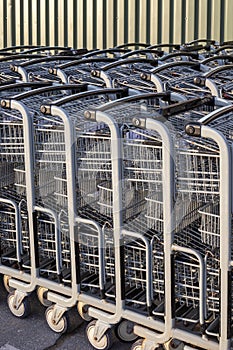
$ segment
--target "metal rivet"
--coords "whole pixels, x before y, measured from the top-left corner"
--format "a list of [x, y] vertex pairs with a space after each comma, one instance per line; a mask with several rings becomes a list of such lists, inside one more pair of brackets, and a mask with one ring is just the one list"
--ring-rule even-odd
[[90, 119], [91, 117], [91, 113], [89, 111], [85, 111], [84, 114], [84, 115], [86, 119]]
[[41, 109], [40, 109], [43, 114], [45, 114], [47, 110], [48, 109], [44, 106], [41, 106]]
[[140, 126], [140, 120], [138, 118], [134, 118], [134, 120], [133, 121], [135, 126]]

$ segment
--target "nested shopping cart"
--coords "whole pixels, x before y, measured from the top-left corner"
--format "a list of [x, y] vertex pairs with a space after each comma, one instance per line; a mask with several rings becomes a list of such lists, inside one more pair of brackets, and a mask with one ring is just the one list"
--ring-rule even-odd
[[211, 71], [210, 70], [224, 65], [231, 64], [233, 59], [231, 55], [224, 54], [220, 55], [216, 54], [215, 55], [211, 55], [211, 56], [204, 59], [205, 60], [200, 61], [200, 68], [203, 72], [207, 71]]
[[228, 41], [228, 42], [221, 43], [218, 48], [217, 48], [212, 52], [215, 54], [227, 54], [231, 55], [232, 53], [233, 47], [233, 43], [232, 41]]
[[35, 58], [41, 57], [41, 55], [34, 55], [14, 54], [16, 55], [11, 55], [3, 57], [0, 58], [0, 69], [1, 67], [0, 82], [2, 82], [3, 83], [8, 81], [13, 83], [18, 81], [19, 79], [20, 81], [20, 75], [15, 72], [12, 72], [10, 68], [11, 64], [17, 64], [30, 60], [30, 59]]
[[167, 91], [165, 90], [177, 92], [185, 97], [186, 99], [192, 97], [199, 95], [203, 95], [208, 94], [208, 92], [194, 84], [194, 78], [199, 76], [203, 73], [200, 73], [200, 65], [198, 61], [195, 62], [191, 61], [176, 61], [162, 64], [155, 68], [150, 71], [146, 71], [141, 73], [141, 80], [146, 81], [153, 83], [157, 92]]
[[[19, 170], [18, 183], [26, 196], [29, 227], [30, 254], [31, 258], [29, 269], [30, 273], [28, 278], [30, 283], [25, 284], [24, 276], [25, 272], [18, 275], [15, 271], [14, 278], [8, 278], [9, 287], [16, 289], [8, 298], [9, 307], [15, 316], [24, 317], [28, 314], [28, 302], [27, 296], [39, 285], [38, 295], [41, 302], [47, 306], [46, 317], [48, 323], [55, 332], [65, 332], [69, 327], [70, 315], [67, 311], [77, 303], [77, 289], [80, 282], [78, 277], [80, 268], [76, 232], [76, 224], [73, 220], [77, 204], [73, 202], [76, 190], [75, 181], [76, 164], [74, 162], [74, 153], [76, 141], [73, 136], [75, 129], [79, 124], [79, 115], [83, 116], [83, 109], [89, 106], [103, 103], [114, 97], [120, 96], [126, 92], [121, 89], [86, 92], [64, 97], [65, 92], [77, 91], [83, 85], [63, 85], [40, 89], [16, 96], [9, 101], [7, 100], [2, 101], [2, 105], [11, 110], [10, 114], [16, 110], [21, 117], [28, 118], [31, 123], [31, 133], [27, 132], [31, 143], [27, 149], [29, 161], [25, 163], [25, 167]], [[91, 238], [91, 231], [94, 238], [101, 242], [102, 236], [98, 223], [93, 224], [91, 218], [78, 218], [76, 222], [82, 224], [84, 242]], [[83, 263], [89, 275], [89, 283], [94, 268], [102, 269], [101, 254], [95, 249], [92, 257], [83, 252], [84, 259]], [[42, 107], [41, 112], [39, 108], [40, 104], [50, 104], [55, 99], [59, 100], [54, 106], [61, 113], [51, 117], [46, 107]], [[96, 273], [93, 284], [100, 285], [103, 289], [102, 272], [98, 278]], [[66, 113], [58, 106], [64, 104], [68, 108]], [[48, 296], [51, 300], [44, 299], [46, 294], [49, 289]], [[91, 134], [97, 130], [86, 129]], [[103, 245], [99, 243], [99, 251], [101, 251]], [[93, 261], [92, 266], [90, 266], [92, 258], [98, 262]], [[9, 277], [12, 271], [8, 270]], [[74, 124], [77, 118], [77, 126]], [[51, 301], [56, 304], [51, 305]]]
[[52, 82], [55, 84], [61, 83], [60, 79], [55, 76], [50, 74], [49, 68], [67, 62], [75, 61], [80, 57], [75, 55], [71, 56], [57, 55], [51, 56], [46, 56], [33, 59], [31, 55], [32, 59], [21, 62], [15, 62], [10, 65], [11, 71], [20, 76], [20, 80], [25, 82], [34, 81], [41, 81]]
[[[163, 171], [173, 176], [170, 170], [171, 164], [170, 152], [172, 152], [171, 142], [169, 135], [163, 127], [161, 133], [166, 138], [166, 145], [162, 144], [159, 134], [141, 130], [133, 126], [132, 119], [134, 115], [146, 116], [156, 112], [156, 104], [152, 102], [153, 96], [146, 95], [129, 98], [110, 103], [98, 109], [95, 114], [100, 118], [112, 121], [115, 116], [115, 123], [121, 125], [123, 145], [123, 149], [122, 180], [115, 190], [114, 185], [110, 193], [112, 181], [106, 181], [101, 185], [100, 200], [99, 202], [104, 212], [109, 215], [112, 211], [113, 219], [117, 223], [115, 229], [113, 224], [113, 246], [120, 246], [119, 251], [122, 270], [120, 275], [115, 267], [115, 273], [121, 286], [116, 285], [116, 314], [110, 317], [99, 310], [88, 309], [90, 314], [99, 320], [91, 322], [87, 328], [87, 332], [90, 342], [97, 348], [102, 344], [104, 331], [110, 327], [109, 323], [118, 323], [117, 330], [124, 340], [133, 340], [132, 323], [136, 318], [143, 324], [149, 324], [148, 318], [154, 314], [163, 317], [163, 311], [160, 306], [164, 298], [164, 279], [165, 269], [169, 270], [164, 259], [162, 251], [163, 244], [160, 229], [162, 224], [161, 207], [159, 203], [163, 189], [162, 179], [164, 176]], [[173, 181], [169, 179], [166, 195], [167, 200], [171, 200], [172, 194], [171, 188]], [[158, 204], [157, 210], [159, 213], [157, 218], [153, 217], [151, 202]], [[117, 220], [121, 220], [125, 227], [121, 233], [116, 231], [119, 224]], [[168, 152], [165, 158], [168, 169], [163, 169], [163, 152]], [[123, 215], [119, 218], [119, 210], [114, 214], [115, 200]], [[105, 333], [106, 343], [110, 334]], [[122, 204], [119, 198], [122, 189]], [[127, 328], [131, 328], [131, 332], [126, 333]], [[145, 102], [142, 110], [142, 102]], [[167, 213], [169, 219], [171, 213]], [[115, 260], [117, 252], [115, 250]], [[124, 305], [122, 310], [122, 301]]]
[[[227, 222], [222, 224], [228, 234], [222, 245], [230, 243], [228, 240], [231, 235], [231, 226], [229, 218], [231, 217], [230, 160], [230, 150], [224, 138], [218, 131], [204, 125], [202, 139], [179, 136], [174, 148], [171, 143], [177, 126], [167, 124], [167, 135], [171, 147], [166, 146], [171, 164], [176, 160], [175, 174], [170, 167], [161, 179], [161, 168], [159, 176], [155, 168], [161, 161], [161, 141], [157, 135], [160, 123], [149, 118], [150, 134], [146, 128], [148, 111], [138, 108], [138, 116], [131, 104], [128, 113], [127, 104], [120, 100], [109, 104], [85, 115], [91, 119], [101, 120], [114, 117], [116, 126], [122, 125], [122, 119], [126, 122], [130, 136], [121, 139], [127, 151], [123, 159], [130, 164], [128, 172], [124, 171], [123, 180], [136, 181], [138, 188], [146, 191], [144, 218], [142, 207], [139, 216], [135, 215], [133, 219], [121, 217], [123, 230], [117, 233], [118, 243], [121, 248], [118, 252], [125, 264], [122, 268], [124, 272], [119, 278], [122, 287], [116, 290], [116, 303], [120, 302], [114, 317], [89, 307], [89, 314], [98, 320], [91, 322], [87, 329], [88, 338], [97, 350], [102, 342], [108, 343], [108, 333], [103, 334], [112, 324], [122, 318], [128, 323], [137, 320], [134, 329], [136, 334], [146, 339], [135, 343], [132, 349], [154, 349], [160, 344], [169, 343], [172, 348], [176, 342], [172, 338], [207, 349], [229, 348], [229, 336], [226, 332], [215, 334], [219, 341], [211, 340], [218, 320], [215, 316], [220, 302], [224, 314], [229, 313], [229, 301], [217, 298], [218, 271], [217, 267], [219, 263], [225, 271], [220, 282], [226, 296], [230, 294], [228, 288], [231, 283], [228, 279], [231, 263], [222, 255], [220, 264], [209, 252], [207, 240], [203, 239], [203, 204], [217, 196], [221, 199], [222, 210], [227, 213]], [[113, 186], [112, 198], [108, 195], [110, 186], [106, 186], [106, 194], [102, 203], [103, 207], [114, 207], [114, 200], [118, 201], [120, 188], [124, 191], [124, 185], [120, 184], [116, 192]], [[191, 122], [186, 131], [197, 136], [201, 126]], [[204, 118], [211, 121], [218, 116], [220, 112], [214, 111]], [[127, 294], [129, 280], [134, 286], [134, 294]], [[221, 319], [221, 329], [227, 327], [228, 317]], [[124, 214], [124, 196], [122, 196], [121, 210]], [[176, 185], [174, 194], [174, 181], [167, 177], [173, 175]], [[127, 120], [131, 112], [134, 118], [131, 122]], [[156, 298], [151, 294], [154, 285]], [[132, 151], [133, 157], [129, 151], [130, 147], [138, 152]], [[140, 290], [144, 286], [144, 299]], [[153, 125], [157, 126], [153, 136]], [[229, 107], [223, 107], [226, 114]], [[183, 113], [184, 123], [187, 115]], [[170, 233], [165, 233], [168, 226]], [[174, 149], [176, 153], [171, 157]], [[146, 185], [140, 186], [144, 181]], [[152, 268], [154, 260], [155, 269]], [[113, 201], [108, 203], [108, 198]], [[149, 306], [145, 301], [150, 301]], [[169, 200], [170, 205], [165, 201]]]
[[[175, 252], [175, 300], [180, 299], [183, 305], [185, 313], [174, 312], [176, 322], [172, 333], [175, 339], [206, 349], [231, 349], [231, 298], [232, 272], [231, 274], [232, 208], [231, 175], [231, 125], [232, 107], [228, 106], [213, 112], [199, 120], [199, 123], [192, 122], [185, 128], [189, 135], [176, 138], [175, 150], [176, 154], [176, 189], [178, 197], [184, 203], [189, 196], [192, 207], [193, 222], [185, 227], [182, 223], [186, 222], [187, 216], [181, 217], [177, 232], [175, 231], [173, 248]], [[188, 248], [189, 252], [185, 258], [177, 261], [177, 254], [180, 250]], [[146, 347], [147, 341], [138, 341], [133, 348], [137, 349]], [[197, 314], [200, 319], [200, 327], [188, 329], [190, 324], [195, 324]], [[186, 333], [192, 331], [189, 335], [182, 334], [178, 335], [185, 321]], [[179, 342], [172, 341], [171, 348], [178, 346]], [[139, 335], [142, 330], [136, 326], [135, 330]], [[202, 288], [202, 298], [198, 298], [198, 288], [200, 294]], [[204, 343], [201, 334], [205, 334], [206, 340]], [[199, 303], [199, 312], [195, 314], [196, 309]], [[194, 306], [190, 315], [190, 304]], [[201, 324], [201, 317], [204, 322], [204, 328]], [[197, 277], [202, 275], [201, 279], [197, 282]], [[196, 255], [196, 259], [191, 259], [192, 255]], [[199, 332], [199, 338], [194, 338]], [[153, 339], [152, 333], [148, 338]], [[190, 221], [190, 212], [187, 217]], [[200, 313], [202, 308], [202, 318]]]
[[[4, 277], [5, 284], [8, 290], [12, 289], [10, 283], [15, 279], [15, 292], [9, 295], [8, 303], [13, 313], [19, 317], [25, 317], [29, 311], [27, 295], [35, 288], [39, 271], [44, 274], [55, 270], [57, 279], [59, 277], [60, 265], [60, 246], [58, 246], [58, 220], [49, 206], [37, 209], [38, 215], [38, 235], [34, 234], [34, 223], [36, 219], [34, 197], [38, 190], [38, 181], [41, 181], [35, 167], [33, 142], [46, 141], [40, 138], [40, 133], [34, 135], [32, 128], [35, 122], [33, 118], [34, 115], [36, 121], [37, 110], [43, 102], [50, 102], [54, 99], [86, 90], [86, 85], [47, 86], [39, 89], [34, 88], [43, 85], [42, 83], [23, 83], [9, 86], [5, 92], [9, 98], [11, 93], [11, 100], [3, 99], [1, 103], [2, 110], [1, 119], [1, 146], [2, 168], [1, 204], [2, 224], [1, 233], [3, 238], [1, 265], [0, 270]], [[59, 142], [58, 146], [61, 154], [65, 143], [58, 137], [63, 133], [54, 131], [54, 142]], [[44, 191], [49, 190], [51, 180], [48, 176], [43, 178], [44, 182]], [[56, 235], [55, 242], [51, 239]], [[57, 159], [62, 156], [58, 154]]]
[[213, 96], [216, 96], [220, 98], [223, 98], [230, 101], [232, 100], [232, 79], [233, 65], [231, 64], [225, 64], [223, 65], [217, 66], [217, 67], [208, 71], [201, 76], [194, 79], [194, 83], [201, 86], [205, 87], [210, 90]]
[[95, 69], [91, 72], [92, 76], [100, 78], [104, 82], [107, 87], [128, 87], [130, 94], [136, 94], [144, 91], [153, 92], [153, 88], [150, 83], [146, 82], [144, 83], [140, 78], [140, 72], [152, 69], [152, 67], [158, 65], [158, 61], [155, 59], [140, 58], [136, 57], [123, 59], [103, 66], [101, 69]]
[[[115, 253], [119, 254], [119, 247], [114, 245], [114, 241], [117, 219], [114, 215], [121, 215], [119, 212], [115, 214], [111, 208], [112, 186], [118, 191], [118, 182], [115, 178], [121, 173], [121, 169], [112, 155], [113, 149], [119, 152], [118, 140], [120, 135], [109, 133], [109, 127], [114, 128], [114, 126], [108, 124], [104, 121], [94, 124], [90, 121], [83, 121], [83, 106], [94, 106], [95, 98], [92, 102], [91, 96], [97, 96], [99, 91], [91, 91], [82, 101], [81, 94], [78, 99], [67, 98], [57, 102], [50, 106], [44, 107], [51, 116], [62, 115], [64, 110], [72, 119], [76, 126], [77, 149], [76, 153], [77, 175], [76, 191], [77, 199], [75, 210], [77, 217], [73, 219], [79, 224], [77, 230], [77, 240], [79, 255], [80, 272], [79, 282], [80, 294], [76, 295], [79, 310], [85, 318], [90, 316], [84, 316], [85, 311], [91, 306], [102, 308], [107, 312], [114, 314], [119, 299], [115, 291], [120, 288], [118, 275], [119, 257], [117, 263]], [[139, 203], [136, 209], [132, 192], [133, 188], [126, 181], [123, 202], [128, 204], [123, 214], [123, 220], [127, 220], [139, 214], [143, 205], [143, 198], [140, 191], [136, 194]], [[166, 94], [161, 94], [141, 97], [141, 102], [145, 102], [149, 109], [150, 103], [159, 109], [159, 102]], [[65, 302], [49, 291], [48, 299], [60, 304]], [[104, 94], [111, 94], [113, 90], [104, 89]], [[78, 113], [78, 107], [82, 115]], [[102, 230], [96, 230], [97, 226]], [[67, 200], [70, 200], [68, 195]]]
[[104, 87], [105, 85], [103, 81], [97, 77], [92, 77], [90, 72], [94, 69], [99, 69], [108, 63], [113, 62], [117, 59], [113, 58], [105, 57], [93, 57], [91, 58], [83, 58], [80, 60], [73, 61], [58, 65], [54, 67], [49, 67], [49, 73], [59, 77], [62, 83], [79, 83], [88, 82], [89, 85], [95, 87]]

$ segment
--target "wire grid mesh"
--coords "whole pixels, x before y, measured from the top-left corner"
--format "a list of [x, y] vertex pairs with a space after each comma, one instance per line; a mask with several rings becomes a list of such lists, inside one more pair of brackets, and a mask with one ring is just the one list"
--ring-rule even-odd
[[[68, 210], [67, 183], [67, 166], [72, 166], [75, 170], [76, 164], [67, 164], [66, 153], [66, 139], [64, 127], [62, 120], [57, 116], [46, 116], [38, 114], [34, 115], [36, 174], [36, 200], [41, 204], [54, 210], [59, 216], [61, 241], [60, 245], [61, 249], [61, 254], [62, 268], [67, 270], [66, 276], [62, 279], [64, 283], [71, 284], [70, 273], [71, 263], [70, 250], [69, 227], [67, 220], [62, 220], [63, 216], [62, 212]], [[84, 108], [91, 105], [96, 105], [103, 102], [107, 97], [102, 96], [90, 99], [86, 98], [75, 101], [64, 103], [63, 107], [66, 111], [73, 123], [76, 133], [77, 169], [77, 183], [78, 205], [77, 209], [80, 211], [80, 205], [84, 207], [91, 204], [93, 213], [93, 198], [97, 189], [97, 184], [100, 179], [106, 180], [111, 171], [111, 166], [108, 171], [106, 165], [106, 161], [111, 163], [111, 157], [109, 136], [102, 132], [107, 128], [104, 124], [96, 126], [84, 120], [83, 116]], [[83, 288], [99, 288], [99, 280], [97, 276], [99, 268], [98, 243], [97, 232], [86, 228], [82, 225], [81, 229], [79, 233], [80, 266], [82, 278], [82, 284]], [[42, 229], [40, 246], [42, 255], [47, 258], [54, 258], [55, 252], [55, 238], [51, 228], [50, 232], [52, 236], [48, 241], [46, 234], [45, 227], [52, 224], [42, 221], [41, 225]], [[98, 212], [94, 213], [96, 221], [98, 221]], [[111, 256], [110, 254], [107, 266], [111, 266], [110, 262]], [[87, 127], [91, 124], [91, 128]]]
[[99, 282], [102, 277], [100, 270], [100, 260], [103, 258], [100, 256], [104, 254], [105, 246], [100, 247], [100, 239], [98, 231], [92, 226], [87, 224], [79, 224], [78, 229], [78, 240], [79, 248], [80, 264], [81, 282], [81, 286], [82, 290], [87, 291], [87, 290], [92, 293], [96, 294], [97, 290], [101, 287]]
[[0, 192], [1, 192], [7, 187], [13, 186], [15, 180], [14, 167], [14, 163], [8, 163], [5, 162], [0, 164]]
[[[199, 264], [197, 260], [183, 253], [182, 256], [178, 255], [175, 259], [175, 296], [176, 300], [182, 305], [192, 308], [187, 310], [182, 314], [177, 313], [176, 319], [184, 321], [187, 320], [191, 322], [198, 322], [199, 318], [198, 308], [200, 304], [200, 297], [201, 293], [199, 281], [200, 275], [200, 268]], [[196, 310], [196, 313], [194, 313], [190, 310]]]
[[[17, 233], [18, 235], [16, 224], [16, 217], [17, 213], [15, 212], [14, 208], [8, 205], [1, 203], [0, 218], [0, 230], [1, 244], [1, 248], [2, 252], [4, 252], [11, 248], [15, 248], [17, 244]], [[15, 258], [12, 259], [15, 260]]]
[[11, 114], [7, 114], [3, 113], [1, 117], [0, 124], [0, 156], [2, 161], [13, 162], [24, 162], [24, 137], [23, 124], [22, 119], [17, 115]]
[[211, 141], [197, 140], [190, 138], [186, 138], [177, 140], [176, 147], [177, 180], [177, 188], [179, 193], [188, 196], [192, 199], [205, 202], [211, 199], [214, 199], [219, 192], [219, 150], [216, 144]]
[[67, 204], [67, 193], [66, 170], [65, 139], [64, 132], [64, 128], [60, 123], [56, 124], [53, 120], [49, 121], [42, 118], [37, 118], [35, 125], [35, 157], [36, 161], [35, 172], [35, 177], [36, 201], [41, 204], [53, 207], [50, 208], [54, 210], [53, 206], [58, 206], [66, 208]]
[[[28, 255], [30, 250], [29, 243], [28, 218], [26, 209], [24, 205], [20, 206], [20, 217], [19, 228], [17, 224], [17, 216], [18, 214], [14, 207], [10, 204], [5, 203], [1, 202], [0, 205], [0, 235], [2, 260], [3, 264], [9, 264], [18, 261], [18, 257], [16, 253], [17, 246], [23, 255]], [[27, 267], [24, 264], [23, 267]]]
[[[123, 208], [122, 213], [123, 217], [123, 221], [126, 221], [135, 217], [140, 213], [144, 206], [144, 199], [143, 192], [136, 189], [133, 183], [124, 180], [121, 184], [123, 198], [122, 199], [122, 204]], [[101, 183], [97, 185], [98, 189], [98, 202], [100, 209], [100, 213], [108, 217], [112, 217], [113, 209], [112, 183], [111, 181], [101, 182]]]
[[214, 254], [211, 252], [207, 252], [206, 257], [207, 281], [206, 279], [207, 301], [207, 312], [211, 312], [214, 316], [215, 317], [219, 315], [220, 311], [219, 306], [220, 308], [220, 262], [218, 254]]
[[138, 239], [131, 241], [129, 239], [125, 239], [124, 245], [125, 265], [125, 273], [126, 295], [126, 301], [127, 305], [132, 306], [137, 308], [139, 307], [144, 308], [147, 304], [146, 296], [147, 278], [146, 271], [148, 268], [146, 261], [146, 248], [145, 244], [142, 240]]
[[[0, 119], [0, 157], [1, 163], [0, 172], [1, 170], [0, 178], [1, 190], [0, 188], [1, 197], [13, 199], [18, 203], [24, 197], [26, 193], [26, 187], [24, 167], [25, 154], [24, 139], [24, 129], [22, 117], [17, 111], [8, 112], [2, 111]], [[22, 198], [19, 198], [20, 195]]]
[[[152, 255], [153, 263], [152, 268], [153, 284], [154, 300], [156, 300], [156, 303], [159, 304], [164, 301], [165, 295], [165, 290], [164, 269], [164, 251], [163, 242], [158, 239], [159, 238], [155, 236], [153, 240], [153, 246]], [[159, 312], [157, 310], [153, 312], [156, 314]]]
[[215, 203], [211, 202], [206, 204], [201, 208], [198, 211], [201, 216], [201, 224], [199, 228], [200, 234], [201, 232], [202, 241], [213, 248], [219, 248], [220, 246], [220, 222], [219, 203]]
[[66, 283], [70, 284], [72, 282], [70, 272], [71, 274], [71, 263], [72, 265], [71, 257], [71, 253], [70, 248], [71, 244], [70, 237], [70, 230], [68, 221], [68, 217], [67, 213], [65, 213], [61, 212], [59, 216], [59, 226], [61, 241], [60, 245], [61, 253], [61, 260], [63, 275], [63, 282]]

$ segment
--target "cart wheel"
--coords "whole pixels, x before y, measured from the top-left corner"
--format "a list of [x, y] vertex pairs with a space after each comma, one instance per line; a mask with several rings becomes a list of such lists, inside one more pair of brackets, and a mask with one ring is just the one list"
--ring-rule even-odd
[[66, 311], [56, 325], [55, 321], [53, 319], [53, 315], [54, 305], [52, 305], [47, 308], [45, 312], [46, 320], [49, 327], [56, 333], [62, 333], [60, 334], [66, 333], [69, 327], [69, 322]]
[[110, 349], [114, 341], [114, 337], [112, 329], [108, 329], [107, 331], [99, 341], [96, 338], [94, 334], [95, 334], [95, 332], [96, 320], [93, 320], [87, 325], [86, 330], [86, 335], [90, 343], [93, 347], [94, 349], [99, 350], [106, 350]]
[[118, 339], [123, 342], [130, 342], [135, 340], [139, 337], [133, 332], [133, 322], [127, 320], [123, 320], [116, 326], [115, 330], [115, 334]]
[[78, 312], [79, 314], [82, 318], [84, 320], [88, 322], [92, 320], [92, 317], [88, 315], [88, 305], [83, 303], [84, 302], [78, 302], [77, 307]]
[[31, 310], [29, 301], [27, 297], [24, 298], [18, 309], [16, 307], [14, 304], [14, 292], [11, 292], [8, 296], [7, 300], [8, 306], [10, 310], [13, 315], [19, 318], [25, 318], [30, 314]]
[[139, 339], [132, 345], [130, 350], [142, 350], [143, 348], [143, 343], [144, 339]]
[[4, 275], [3, 278], [3, 283], [4, 287], [8, 293], [14, 292], [15, 289], [9, 286], [9, 281], [11, 278], [12, 277], [8, 275]]
[[48, 289], [44, 287], [39, 286], [37, 289], [37, 293], [38, 299], [43, 306], [48, 307], [52, 305], [52, 302], [47, 299], [47, 295]]

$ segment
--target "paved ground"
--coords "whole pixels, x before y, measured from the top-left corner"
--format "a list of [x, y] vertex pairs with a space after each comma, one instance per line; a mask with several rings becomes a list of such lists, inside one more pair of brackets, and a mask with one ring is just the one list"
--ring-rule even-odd
[[[85, 322], [71, 334], [65, 335], [59, 335], [50, 330], [45, 320], [44, 312], [45, 308], [40, 304], [35, 295], [30, 295], [32, 310], [32, 314], [25, 319], [19, 319], [12, 315], [8, 308], [6, 301], [7, 295], [1, 284], [0, 286], [0, 350], [53, 350], [57, 349], [62, 350], [89, 350], [93, 349], [85, 337], [85, 330], [86, 324]], [[131, 344], [123, 344], [117, 341], [112, 348], [112, 350], [125, 350], [130, 349]]]

